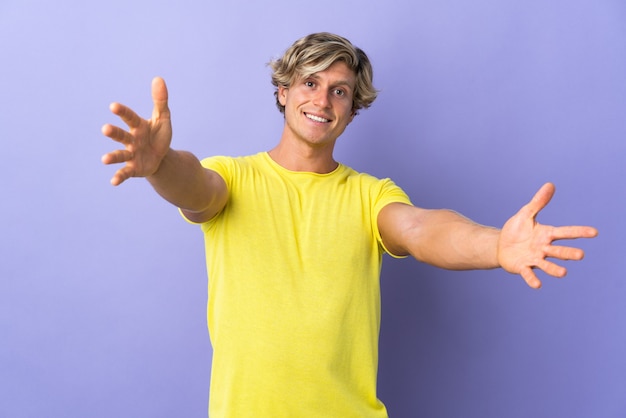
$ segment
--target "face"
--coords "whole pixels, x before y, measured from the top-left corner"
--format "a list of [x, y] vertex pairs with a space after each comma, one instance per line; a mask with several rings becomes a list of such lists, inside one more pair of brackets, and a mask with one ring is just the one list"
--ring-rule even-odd
[[353, 96], [356, 80], [354, 72], [348, 68], [346, 64], [340, 61], [335, 63], [328, 68], [309, 77], [296, 79], [289, 88], [279, 87], [279, 101], [285, 108], [285, 126], [282, 139], [301, 141], [312, 147], [333, 146], [337, 138], [342, 134], [346, 127], [352, 120], [355, 114], [353, 110]]

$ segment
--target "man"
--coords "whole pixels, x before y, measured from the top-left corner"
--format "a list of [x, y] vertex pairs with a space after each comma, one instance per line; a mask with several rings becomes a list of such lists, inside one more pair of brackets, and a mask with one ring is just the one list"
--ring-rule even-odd
[[214, 353], [209, 408], [210, 417], [384, 417], [388, 414], [376, 394], [380, 311], [379, 274], [384, 251], [395, 257], [412, 256], [421, 261], [447, 269], [489, 269], [498, 267], [522, 276], [530, 287], [539, 288], [541, 283], [533, 271], [536, 267], [555, 277], [565, 276], [566, 270], [546, 259], [581, 260], [584, 252], [577, 248], [552, 245], [554, 240], [596, 236], [597, 231], [589, 226], [554, 227], [537, 224], [535, 217], [553, 196], [554, 186], [546, 183], [529, 202], [500, 229], [481, 226], [449, 210], [429, 210], [413, 207], [404, 192], [388, 179], [380, 180], [340, 164], [332, 158], [335, 142], [360, 109], [369, 107], [376, 97], [370, 63], [366, 55], [343, 37], [321, 32], [297, 40], [281, 58], [271, 63], [277, 105], [286, 120], [280, 141], [271, 151], [239, 158], [215, 157], [200, 161], [190, 153], [170, 149], [171, 128], [167, 89], [163, 80], [155, 77], [152, 86], [154, 109], [152, 118], [146, 121], [124, 105], [113, 103], [110, 109], [128, 125], [128, 130], [106, 124], [102, 133], [125, 146], [102, 157], [105, 164], [124, 163], [111, 180], [115, 186], [132, 177], [146, 177], [160, 195], [178, 207], [188, 221], [200, 224], [205, 236], [209, 280], [208, 323]]

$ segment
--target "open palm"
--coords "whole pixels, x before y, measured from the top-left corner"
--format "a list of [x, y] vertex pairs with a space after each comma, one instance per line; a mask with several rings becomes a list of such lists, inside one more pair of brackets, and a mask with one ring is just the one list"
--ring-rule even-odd
[[533, 269], [537, 268], [554, 277], [563, 277], [567, 272], [566, 268], [546, 259], [550, 258], [564, 260], [580, 260], [585, 256], [582, 249], [573, 247], [554, 245], [554, 241], [565, 239], [590, 238], [597, 235], [597, 230], [591, 227], [583, 226], [569, 226], [557, 227], [539, 224], [536, 220], [538, 213], [548, 204], [555, 192], [554, 184], [547, 183], [538, 191], [530, 202], [521, 208], [519, 212], [509, 219], [502, 228], [498, 245], [498, 259], [502, 268], [511, 273], [520, 274], [531, 288], [541, 288], [541, 282], [536, 275]]
[[128, 130], [109, 124], [103, 125], [102, 134], [124, 145], [124, 149], [116, 150], [106, 154], [102, 158], [103, 164], [113, 164], [124, 163], [123, 167], [118, 170], [111, 179], [112, 185], [118, 185], [131, 177], [144, 177], [154, 174], [158, 169], [170, 146], [172, 134], [167, 88], [163, 79], [156, 77], [152, 82], [152, 95], [154, 106], [152, 116], [149, 120], [141, 118], [131, 109], [119, 103], [114, 103], [109, 107], [113, 113], [121, 118], [124, 123], [128, 126]]

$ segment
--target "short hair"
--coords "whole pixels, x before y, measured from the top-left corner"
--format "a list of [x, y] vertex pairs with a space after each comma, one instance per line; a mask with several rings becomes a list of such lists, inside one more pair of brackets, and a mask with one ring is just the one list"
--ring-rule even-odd
[[282, 114], [286, 108], [279, 102], [278, 93], [278, 87], [289, 88], [296, 79], [309, 77], [315, 73], [323, 71], [338, 61], [344, 62], [356, 75], [356, 83], [353, 95], [353, 104], [352, 109], [356, 114], [359, 109], [368, 108], [377, 97], [377, 91], [373, 85], [373, 70], [369, 59], [363, 50], [355, 46], [346, 38], [327, 32], [321, 32], [308, 35], [296, 41], [287, 49], [282, 57], [271, 61], [269, 65], [272, 69], [272, 83], [276, 88], [274, 94], [276, 98], [276, 105]]

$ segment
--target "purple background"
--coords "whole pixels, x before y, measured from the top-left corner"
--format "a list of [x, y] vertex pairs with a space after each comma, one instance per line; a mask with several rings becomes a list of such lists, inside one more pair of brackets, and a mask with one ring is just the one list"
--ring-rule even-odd
[[578, 243], [588, 252], [584, 262], [572, 264], [566, 280], [546, 279], [542, 291], [528, 289], [521, 279], [500, 271], [450, 273], [407, 260], [386, 259], [383, 275], [383, 328], [381, 334], [380, 395], [393, 417], [521, 417], [626, 417], [626, 303], [624, 237], [626, 128], [626, 3], [622, 0], [533, 0], [527, 1], [463, 0], [202, 2], [198, 1], [81, 1], [3, 0], [0, 4], [0, 132], [2, 136], [0, 270], [0, 417], [206, 417], [211, 351], [205, 321], [206, 279], [201, 232], [188, 224], [140, 178], [115, 189], [108, 182], [114, 170], [99, 163], [100, 156], [115, 146], [100, 134], [101, 124], [114, 121], [107, 104], [118, 100], [149, 116], [151, 77], [161, 74], [169, 84], [175, 131], [174, 146], [204, 156], [216, 154], [239, 155], [270, 149], [279, 138], [283, 117], [276, 111], [266, 63], [306, 33], [325, 30], [341, 33], [366, 50], [374, 64], [379, 100], [355, 120], [338, 144], [337, 158], [357, 169], [393, 179], [408, 191], [417, 206], [454, 208], [479, 222], [500, 226], [547, 180], [557, 183], [555, 201], [538, 217], [542, 223], [591, 224], [601, 229], [599, 238]]

